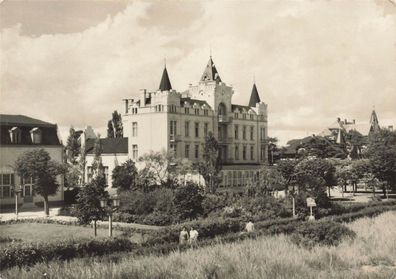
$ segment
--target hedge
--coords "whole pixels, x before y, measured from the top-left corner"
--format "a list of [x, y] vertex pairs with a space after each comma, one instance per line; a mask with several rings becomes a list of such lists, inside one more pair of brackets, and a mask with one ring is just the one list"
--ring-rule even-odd
[[32, 265], [38, 262], [44, 262], [56, 259], [63, 260], [67, 260], [78, 257], [87, 257], [98, 256], [117, 252], [130, 251], [137, 246], [127, 239], [115, 238], [114, 239], [96, 240], [88, 240], [81, 242], [82, 241], [71, 240], [47, 243], [39, 243], [35, 244], [29, 243], [19, 244], [7, 247], [2, 250], [0, 254], [0, 266], [1, 270], [15, 266]]

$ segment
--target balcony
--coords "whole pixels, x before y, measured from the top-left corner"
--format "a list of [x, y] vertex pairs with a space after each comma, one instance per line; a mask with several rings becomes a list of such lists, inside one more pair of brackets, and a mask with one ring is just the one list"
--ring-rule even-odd
[[176, 142], [181, 140], [181, 136], [179, 135], [172, 135], [172, 133], [169, 137], [170, 142]]
[[229, 121], [229, 119], [227, 115], [218, 115], [218, 122], [221, 123], [228, 123]]

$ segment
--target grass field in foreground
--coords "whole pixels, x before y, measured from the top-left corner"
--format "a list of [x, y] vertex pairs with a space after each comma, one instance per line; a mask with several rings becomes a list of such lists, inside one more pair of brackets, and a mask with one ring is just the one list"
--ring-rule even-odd
[[99, 258], [76, 259], [69, 262], [52, 262], [48, 265], [40, 264], [29, 269], [25, 268], [21, 269], [14, 268], [3, 273], [3, 278], [43, 278], [43, 273], [47, 273], [49, 278], [158, 278], [305, 278], [381, 278], [392, 279], [396, 277], [396, 212], [387, 212], [373, 219], [367, 218], [360, 219], [347, 225], [358, 234], [354, 240], [346, 239], [337, 247], [316, 247], [311, 250], [301, 248], [292, 243], [288, 236], [261, 237], [256, 240], [252, 239], [230, 244], [218, 244], [213, 246], [196, 249], [181, 253], [177, 252], [161, 257], [154, 256], [135, 258], [127, 254], [117, 257], [118, 261], [114, 263], [112, 255]]
[[[70, 225], [52, 224], [30, 223], [18, 223], [20, 224], [0, 225], [0, 233], [2, 237], [9, 237], [15, 239], [19, 239], [25, 242], [43, 242], [64, 240], [71, 239], [85, 239], [94, 237], [94, 233], [93, 228], [89, 227]], [[108, 234], [108, 230], [103, 228], [98, 228], [97, 232], [99, 237], [107, 237]], [[122, 233], [120, 231], [114, 230], [113, 233], [116, 236]]]

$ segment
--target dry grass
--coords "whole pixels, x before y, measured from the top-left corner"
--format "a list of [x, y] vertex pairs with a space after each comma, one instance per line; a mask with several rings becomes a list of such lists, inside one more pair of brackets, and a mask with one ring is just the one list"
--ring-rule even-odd
[[20, 269], [15, 268], [5, 272], [2, 278], [43, 278], [44, 271], [52, 278], [195, 278], [311, 278], [383, 278], [390, 279], [396, 277], [396, 212], [387, 212], [373, 219], [366, 218], [358, 220], [348, 226], [356, 232], [358, 237], [353, 240], [346, 239], [337, 247], [319, 247], [309, 250], [294, 245], [287, 236], [266, 237], [229, 244], [221, 244], [188, 251], [183, 253], [175, 252], [167, 256], [135, 258], [127, 254], [123, 257], [117, 257], [118, 262], [114, 262], [111, 256], [93, 259], [78, 259], [68, 262], [52, 262], [48, 265], [40, 264], [30, 269]]

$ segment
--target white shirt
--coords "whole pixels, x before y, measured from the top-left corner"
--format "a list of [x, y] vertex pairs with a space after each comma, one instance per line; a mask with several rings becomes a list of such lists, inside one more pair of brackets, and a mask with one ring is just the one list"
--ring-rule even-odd
[[249, 232], [253, 232], [254, 230], [254, 224], [252, 222], [248, 222], [245, 227], [246, 231]]

